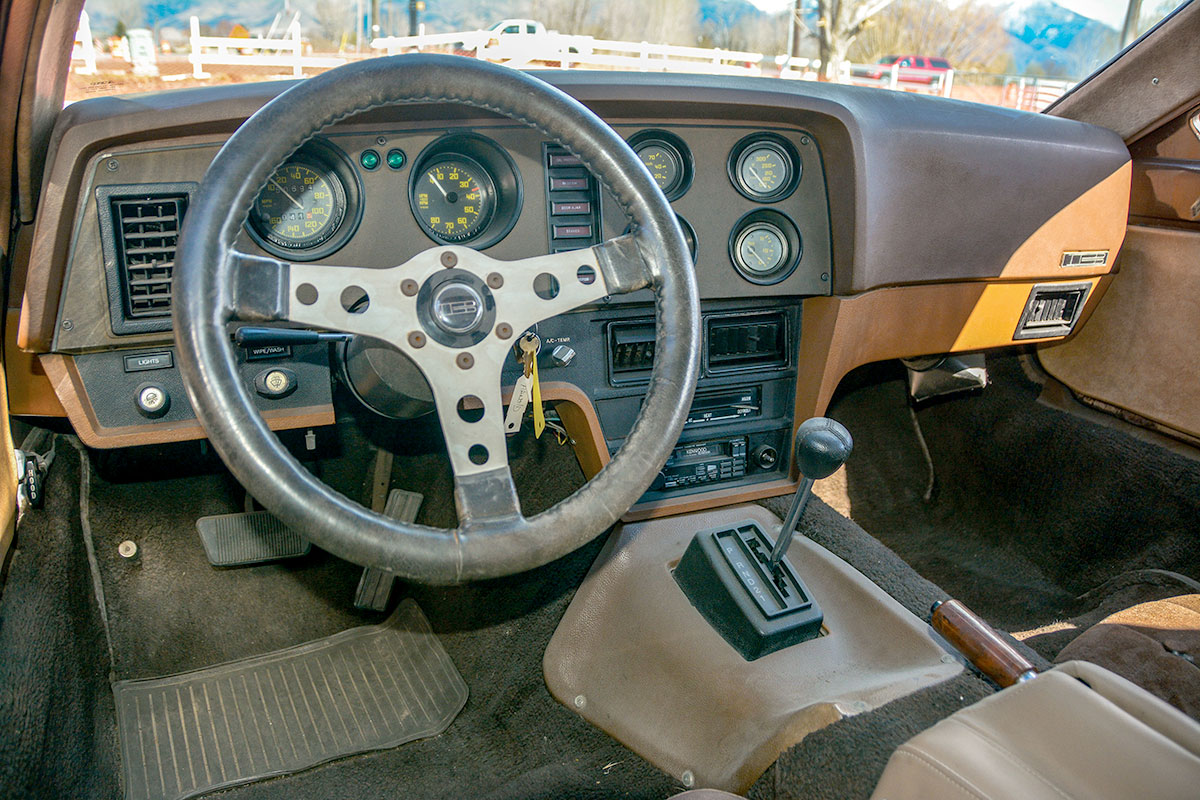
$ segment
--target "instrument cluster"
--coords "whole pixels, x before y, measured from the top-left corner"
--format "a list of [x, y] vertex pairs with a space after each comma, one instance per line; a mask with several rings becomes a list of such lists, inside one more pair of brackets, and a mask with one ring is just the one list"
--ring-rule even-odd
[[[521, 173], [506, 149], [492, 139], [472, 131], [445, 134], [426, 145], [412, 162], [407, 177], [408, 209], [422, 232], [435, 244], [464, 244], [480, 250], [494, 245], [511, 232], [521, 213], [524, 193]], [[270, 177], [253, 205], [246, 229], [267, 252], [294, 261], [316, 260], [335, 253], [353, 236], [364, 213], [364, 191], [359, 171], [346, 153], [328, 139], [316, 138], [305, 145]], [[732, 269], [743, 279], [758, 286], [779, 283], [793, 273], [803, 257], [804, 247], [798, 225], [777, 204], [789, 198], [799, 186], [805, 168], [800, 154], [790, 139], [770, 131], [749, 133], [735, 143], [724, 159], [728, 180], [737, 193], [761, 207], [743, 214], [732, 225], [725, 246]], [[632, 133], [627, 141], [670, 202], [685, 197], [696, 178], [696, 160], [686, 141], [674, 132], [649, 127]], [[383, 158], [373, 149], [359, 153], [359, 165], [368, 173], [385, 167], [399, 173], [408, 165], [404, 152], [394, 148]], [[687, 220], [679, 217], [694, 258], [699, 244], [696, 233]]]

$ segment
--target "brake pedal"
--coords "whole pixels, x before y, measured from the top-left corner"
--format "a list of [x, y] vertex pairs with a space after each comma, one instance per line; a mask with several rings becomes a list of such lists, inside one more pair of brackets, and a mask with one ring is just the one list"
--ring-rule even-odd
[[255, 511], [201, 517], [196, 525], [209, 561], [215, 567], [239, 567], [304, 556], [311, 551], [311, 543], [302, 538], [267, 511]]
[[[382, 611], [386, 609], [395, 581], [395, 575], [373, 568], [364, 568], [356, 592], [354, 603], [356, 608], [368, 610]], [[399, 489], [391, 489], [383, 511], [385, 515], [406, 523], [414, 522], [423, 501], [423, 494]]]

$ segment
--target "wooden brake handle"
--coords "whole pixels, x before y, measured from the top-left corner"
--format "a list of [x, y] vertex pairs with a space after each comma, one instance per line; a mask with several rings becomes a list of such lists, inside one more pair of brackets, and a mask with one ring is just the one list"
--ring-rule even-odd
[[986, 676], [1004, 688], [1037, 676], [1037, 670], [1024, 656], [1005, 640], [989, 625], [958, 600], [948, 600], [935, 603], [932, 609], [932, 627]]

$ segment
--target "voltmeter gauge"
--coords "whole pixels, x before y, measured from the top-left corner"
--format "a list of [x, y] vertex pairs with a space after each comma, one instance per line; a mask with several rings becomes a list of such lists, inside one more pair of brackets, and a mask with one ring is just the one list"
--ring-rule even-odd
[[803, 249], [800, 234], [794, 222], [785, 215], [773, 209], [759, 209], [744, 216], [736, 223], [729, 239], [729, 253], [735, 269], [746, 281], [762, 285], [774, 284], [784, 280], [795, 270], [802, 256]]
[[735, 250], [738, 263], [743, 269], [755, 274], [764, 275], [774, 271], [785, 262], [788, 255], [788, 247], [785, 235], [778, 227], [768, 222], [759, 222], [748, 226], [738, 237]]

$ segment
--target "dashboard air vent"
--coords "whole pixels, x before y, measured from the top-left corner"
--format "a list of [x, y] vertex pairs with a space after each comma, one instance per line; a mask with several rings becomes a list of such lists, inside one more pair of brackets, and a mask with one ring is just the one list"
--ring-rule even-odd
[[177, 241], [188, 199], [185, 193], [134, 198], [110, 199], [118, 273], [123, 289], [125, 317], [129, 319], [168, 316], [171, 312], [172, 277]]
[[782, 367], [787, 365], [786, 332], [787, 328], [785, 314], [778, 312], [707, 318], [707, 363], [710, 372]]
[[1064, 336], [1071, 332], [1083, 309], [1090, 287], [1089, 283], [1072, 284], [1051, 284], [1037, 285], [1031, 291], [1021, 318], [1013, 337], [1015, 340]]
[[614, 323], [609, 330], [609, 359], [610, 373], [614, 381], [635, 380], [646, 377], [653, 366], [656, 345], [654, 324], [650, 322]]

